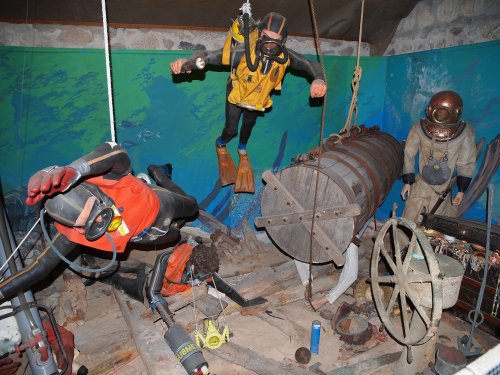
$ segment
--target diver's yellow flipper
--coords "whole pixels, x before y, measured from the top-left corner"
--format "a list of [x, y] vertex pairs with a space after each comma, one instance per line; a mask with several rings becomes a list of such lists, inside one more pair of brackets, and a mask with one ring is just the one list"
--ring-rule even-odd
[[221, 186], [225, 186], [227, 185], [234, 184], [236, 181], [237, 172], [235, 164], [227, 150], [226, 146], [216, 146], [216, 150], [218, 159], [218, 163]]
[[237, 193], [254, 193], [255, 189], [254, 184], [254, 178], [252, 168], [246, 151], [237, 150], [240, 158], [237, 172], [237, 176], [235, 185], [234, 190]]

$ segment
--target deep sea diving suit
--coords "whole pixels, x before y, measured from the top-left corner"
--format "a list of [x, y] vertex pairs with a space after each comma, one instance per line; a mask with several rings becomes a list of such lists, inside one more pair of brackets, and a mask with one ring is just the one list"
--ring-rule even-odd
[[[403, 217], [417, 223], [421, 221], [421, 214], [424, 209], [429, 213], [439, 199], [441, 195], [451, 188], [451, 181], [456, 168], [456, 181], [458, 192], [455, 198], [451, 200], [451, 191], [449, 191], [449, 199], [445, 199], [433, 213], [453, 217], [457, 217], [457, 207], [461, 202], [463, 194], [469, 185], [475, 170], [476, 159], [475, 133], [472, 126], [464, 121], [460, 121], [463, 106], [461, 97], [453, 91], [441, 91], [432, 97], [426, 110], [426, 117], [415, 123], [408, 134], [404, 151], [403, 181], [405, 185], [402, 192], [403, 199], [409, 190], [409, 194], [403, 213]], [[415, 158], [417, 153], [419, 154], [418, 165], [418, 173], [415, 178]]]
[[[317, 61], [313, 61], [296, 52], [285, 47], [287, 32], [287, 21], [285, 17], [273, 12], [266, 15], [258, 25], [258, 38], [250, 38], [249, 47], [245, 50], [245, 43], [236, 43], [230, 48], [226, 45], [222, 50], [214, 52], [195, 53], [191, 59], [202, 58], [207, 65], [220, 66], [227, 65], [231, 66], [231, 73], [226, 87], [226, 106], [225, 110], [226, 118], [224, 128], [221, 135], [216, 139], [216, 148], [219, 165], [219, 173], [222, 186], [235, 184], [235, 192], [254, 193], [254, 183], [253, 174], [246, 150], [246, 146], [258, 116], [272, 106], [272, 100], [270, 96], [273, 90], [281, 90], [282, 81], [288, 67], [307, 73], [313, 80], [311, 87], [311, 97], [323, 97], [326, 92], [325, 78], [321, 66]], [[243, 117], [239, 140], [238, 151], [240, 159], [238, 170], [226, 148], [226, 144], [238, 134], [239, 119], [243, 113]], [[181, 65], [188, 60], [180, 59], [171, 64], [172, 73], [177, 74], [181, 72]]]

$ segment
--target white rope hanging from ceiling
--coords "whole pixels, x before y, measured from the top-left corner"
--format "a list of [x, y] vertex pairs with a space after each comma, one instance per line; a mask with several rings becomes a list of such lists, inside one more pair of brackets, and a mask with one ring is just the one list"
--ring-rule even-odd
[[113, 95], [110, 55], [109, 46], [108, 28], [106, 8], [106, 0], [101, 0], [102, 10], [103, 25], [104, 43], [105, 52], [106, 70], [107, 79], [108, 95], [108, 100], [110, 120], [110, 126], [111, 140], [116, 143], [115, 124], [114, 116]]

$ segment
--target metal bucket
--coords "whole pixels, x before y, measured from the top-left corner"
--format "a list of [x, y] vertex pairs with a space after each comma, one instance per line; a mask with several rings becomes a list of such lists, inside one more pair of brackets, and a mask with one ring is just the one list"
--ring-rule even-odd
[[[446, 309], [454, 306], [458, 299], [461, 283], [464, 273], [464, 267], [458, 260], [442, 254], [435, 254], [439, 266], [440, 274], [440, 279], [442, 276], [442, 295], [443, 303], [442, 308]], [[432, 308], [432, 291], [430, 283], [421, 283], [423, 284], [412, 283], [411, 286], [417, 294], [421, 305], [428, 308]], [[412, 259], [409, 267], [411, 272], [423, 274], [429, 274], [425, 260], [420, 260]]]

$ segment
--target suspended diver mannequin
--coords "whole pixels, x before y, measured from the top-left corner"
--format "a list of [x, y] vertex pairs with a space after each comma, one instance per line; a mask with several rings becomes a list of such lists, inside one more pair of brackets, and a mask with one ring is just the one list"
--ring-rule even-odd
[[[317, 98], [325, 96], [327, 87], [321, 66], [317, 61], [310, 60], [285, 46], [287, 35], [287, 19], [279, 13], [269, 13], [259, 22], [257, 32], [250, 31], [251, 23], [248, 12], [244, 12], [238, 21], [240, 26], [236, 27], [234, 22], [230, 34], [234, 41], [231, 49], [227, 44], [220, 51], [195, 53], [191, 60], [179, 59], [170, 64], [172, 74], [188, 73], [193, 69], [204, 69], [206, 65], [216, 66], [231, 65], [231, 73], [226, 86], [226, 118], [223, 131], [216, 141], [220, 180], [222, 186], [234, 184], [234, 192], [254, 193], [254, 178], [247, 151], [247, 145], [257, 118], [272, 106], [271, 91], [280, 90], [287, 68], [303, 71], [313, 78], [310, 88], [310, 97]], [[239, 139], [238, 152], [240, 160], [237, 169], [226, 147], [227, 143], [237, 136], [239, 120], [243, 116]]]
[[[99, 146], [92, 152], [63, 167], [54, 166], [41, 169], [29, 179], [27, 205], [34, 205], [44, 200], [44, 207], [55, 222], [56, 233], [51, 242], [61, 255], [66, 257], [80, 244], [110, 253], [114, 247], [117, 253], [123, 253], [128, 243], [151, 245], [162, 245], [176, 242], [180, 237], [179, 230], [183, 223], [197, 214], [198, 208], [196, 200], [171, 181], [160, 166], [149, 166], [150, 173], [157, 179], [158, 186], [148, 185], [142, 180], [132, 175], [129, 156], [120, 146], [113, 142], [108, 142]], [[27, 289], [43, 279], [61, 260], [48, 246], [40, 254], [34, 262], [17, 274], [0, 283], [0, 299], [10, 299], [17, 291]]]
[[[42, 226], [49, 244], [30, 265], [2, 281], [0, 285], [0, 301], [6, 300], [42, 281], [59, 263], [61, 259], [70, 264], [67, 258], [79, 244], [105, 251], [113, 250], [114, 254], [123, 252], [128, 242], [146, 244], [165, 244], [178, 240], [180, 226], [188, 219], [196, 215], [198, 207], [195, 199], [189, 196], [163, 174], [160, 184], [164, 186], [148, 186], [141, 180], [131, 175], [130, 160], [125, 151], [114, 142], [108, 142], [98, 147], [90, 153], [64, 167], [49, 167], [35, 173], [29, 180], [27, 204], [32, 206], [45, 199], [44, 207], [54, 219], [57, 232], [52, 239], [48, 238], [47, 230]], [[200, 370], [208, 367], [201, 352], [193, 346], [188, 361], [181, 362], [190, 374], [204, 374]], [[169, 316], [173, 334], [179, 336], [188, 335]], [[152, 172], [160, 168], [152, 166]], [[107, 267], [113, 265], [111, 261]]]

